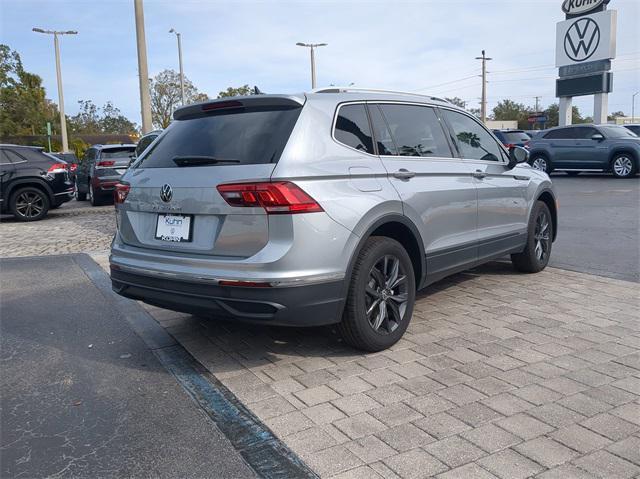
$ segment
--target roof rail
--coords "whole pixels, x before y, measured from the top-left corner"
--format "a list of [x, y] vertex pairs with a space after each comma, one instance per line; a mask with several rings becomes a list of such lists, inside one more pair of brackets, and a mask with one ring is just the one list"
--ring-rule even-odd
[[345, 87], [336, 86], [332, 87], [327, 87], [317, 88], [310, 91], [312, 93], [331, 93], [354, 92], [384, 93], [425, 97], [435, 101], [440, 101], [446, 103], [451, 103], [447, 100], [429, 95], [406, 91], [392, 90], [379, 89], [363, 88]]

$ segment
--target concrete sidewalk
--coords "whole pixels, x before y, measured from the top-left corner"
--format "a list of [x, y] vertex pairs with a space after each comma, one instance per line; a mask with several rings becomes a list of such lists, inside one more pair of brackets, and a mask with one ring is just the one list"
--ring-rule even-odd
[[366, 355], [343, 345], [329, 329], [292, 329], [261, 327], [203, 319], [148, 306], [153, 316], [184, 346], [322, 477], [351, 478], [411, 478], [436, 476], [443, 478], [558, 478], [581, 477], [628, 478], [640, 475], [640, 290], [635, 283], [550, 268], [536, 275], [516, 274], [508, 263], [493, 263], [436, 284], [420, 294], [413, 319], [405, 338], [389, 351]]

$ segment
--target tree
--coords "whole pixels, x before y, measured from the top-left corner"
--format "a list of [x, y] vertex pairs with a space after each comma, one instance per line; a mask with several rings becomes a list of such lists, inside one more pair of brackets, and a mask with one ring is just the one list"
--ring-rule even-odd
[[256, 85], [252, 88], [247, 84], [236, 88], [232, 87], [228, 87], [226, 91], [220, 91], [217, 98], [221, 98], [239, 96], [247, 96], [261, 94], [259, 89]]
[[[159, 73], [153, 78], [149, 80], [152, 118], [155, 126], [159, 128], [166, 128], [172, 120], [173, 111], [181, 104], [180, 74], [172, 70], [167, 69]], [[184, 77], [185, 102], [188, 104], [207, 100], [208, 96], [198, 90], [188, 78]]]
[[112, 102], [108, 101], [102, 108], [97, 107], [91, 100], [79, 100], [80, 108], [79, 113], [69, 119], [69, 128], [72, 133], [93, 134], [134, 134], [138, 132], [138, 126], [122, 115], [119, 109], [114, 106]]
[[528, 128], [528, 116], [532, 113], [531, 109], [523, 104], [515, 102], [509, 99], [505, 99], [498, 103], [493, 109], [493, 116], [495, 120], [504, 121], [518, 121], [518, 128]]
[[[546, 128], [554, 127], [559, 125], [559, 105], [555, 103], [548, 106], [544, 113], [547, 118], [547, 122], [545, 124]], [[594, 120], [590, 117], [583, 118], [577, 106], [572, 106], [572, 124], [589, 123]]]
[[608, 121], [615, 121], [616, 118], [622, 117], [622, 118], [626, 117], [625, 113], [622, 111], [615, 111], [617, 112], [613, 112], [607, 117]]
[[45, 91], [40, 77], [24, 70], [19, 54], [7, 45], [0, 44], [0, 134], [7, 136], [22, 135], [33, 135], [42, 133], [46, 127], [47, 122], [53, 123], [54, 127], [58, 125], [56, 118], [58, 112], [57, 106], [45, 98]]
[[455, 97], [451, 98], [445, 97], [445, 100], [461, 108], [466, 108], [466, 101], [463, 100], [458, 97]]

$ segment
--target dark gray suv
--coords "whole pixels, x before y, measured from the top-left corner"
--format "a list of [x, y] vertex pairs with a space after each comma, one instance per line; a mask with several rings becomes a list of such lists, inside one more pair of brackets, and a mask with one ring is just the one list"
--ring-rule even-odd
[[640, 158], [640, 138], [631, 131], [621, 126], [613, 125], [602, 125], [583, 124], [563, 127], [552, 128], [545, 133], [531, 140], [529, 145], [530, 153], [530, 164], [535, 168], [549, 173], [555, 170], [562, 170], [571, 175], [576, 175], [583, 171], [601, 171], [612, 172], [614, 176], [622, 178], [631, 177], [638, 173]]

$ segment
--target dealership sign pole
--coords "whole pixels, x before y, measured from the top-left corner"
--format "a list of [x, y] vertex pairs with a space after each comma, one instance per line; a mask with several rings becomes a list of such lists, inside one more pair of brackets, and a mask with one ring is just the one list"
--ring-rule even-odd
[[610, 0], [563, 0], [562, 8], [567, 20], [557, 23], [556, 32], [556, 65], [559, 69], [559, 77], [556, 81], [556, 95], [559, 99], [559, 126], [572, 124], [572, 100], [573, 96], [594, 95], [594, 124], [607, 123], [608, 96], [613, 86], [613, 75], [611, 71], [611, 60], [615, 58], [616, 50], [616, 31], [617, 11], [605, 9]]

